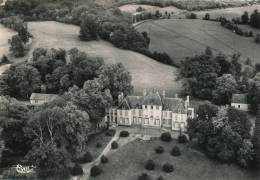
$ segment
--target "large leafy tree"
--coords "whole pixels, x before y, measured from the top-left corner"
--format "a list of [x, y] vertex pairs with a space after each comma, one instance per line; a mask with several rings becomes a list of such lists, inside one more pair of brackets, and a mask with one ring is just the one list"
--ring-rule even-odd
[[30, 65], [24, 64], [19, 64], [21, 65], [17, 65], [11, 66], [11, 68], [6, 72], [7, 76], [7, 80], [6, 78], [7, 83], [10, 88], [10, 95], [14, 97], [28, 99], [32, 93], [40, 89], [41, 83], [41, 78], [40, 74], [37, 69]]
[[23, 42], [19, 35], [15, 35], [13, 36], [12, 37], [12, 38], [10, 42], [10, 50], [15, 57], [23, 57], [25, 54], [25, 50]]
[[26, 153], [30, 146], [30, 139], [28, 139], [25, 135], [23, 131], [23, 128], [27, 122], [28, 118], [28, 112], [29, 110], [26, 105], [14, 99], [1, 96], [0, 97], [0, 105], [1, 103], [0, 112], [0, 125], [3, 129], [2, 132], [2, 136], [5, 143], [5, 146], [10, 149], [15, 153], [22, 154]]
[[226, 104], [230, 104], [232, 96], [232, 94], [236, 92], [237, 87], [237, 83], [234, 77], [230, 74], [225, 74], [220, 77], [217, 78], [216, 83], [216, 88], [213, 92], [213, 99], [217, 104], [221, 104], [225, 105]]
[[128, 95], [132, 92], [133, 88], [133, 87], [131, 84], [131, 82], [132, 78], [130, 74], [125, 68], [122, 63], [119, 63], [115, 64], [105, 65], [101, 67], [99, 75], [99, 80], [103, 87], [110, 90], [112, 96], [115, 101], [118, 99], [118, 95], [121, 93], [125, 94], [123, 95]]
[[111, 105], [112, 101], [112, 97], [109, 89], [104, 89], [102, 85], [97, 79], [92, 80], [86, 81], [82, 89], [79, 89], [79, 88], [75, 86], [69, 90], [69, 92], [65, 95], [69, 97], [70, 97], [73, 102], [89, 114], [90, 120], [94, 127], [104, 118], [106, 112], [106, 108], [107, 108]]
[[84, 13], [81, 18], [80, 31], [79, 39], [86, 41], [95, 40], [98, 38], [98, 22], [97, 18], [93, 15], [85, 13]]

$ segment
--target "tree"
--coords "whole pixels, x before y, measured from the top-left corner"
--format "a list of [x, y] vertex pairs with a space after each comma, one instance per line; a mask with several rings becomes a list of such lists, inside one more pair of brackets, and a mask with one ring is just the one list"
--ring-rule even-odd
[[23, 128], [27, 122], [28, 118], [28, 112], [29, 110], [26, 105], [12, 98], [10, 98], [0, 97], [0, 105], [1, 103], [0, 112], [0, 127], [4, 128], [3, 129], [2, 132], [2, 136], [5, 143], [5, 147], [10, 149], [15, 153], [23, 155], [29, 150], [30, 146], [30, 139], [26, 137], [23, 131]]
[[25, 50], [24, 45], [21, 38], [19, 37], [21, 36], [15, 35], [13, 36], [12, 37], [12, 38], [10, 42], [11, 46], [10, 45], [10, 50], [15, 57], [23, 57], [25, 54]]
[[260, 12], [259, 14], [258, 10], [256, 10], [251, 14], [250, 19], [250, 20], [249, 24], [254, 27], [256, 28], [260, 28]]
[[11, 66], [11, 68], [6, 72], [7, 76], [7, 83], [10, 88], [10, 95], [14, 97], [17, 97], [27, 99], [30, 97], [31, 93], [32, 93], [39, 90], [41, 85], [41, 79], [40, 74], [37, 69], [30, 65], [22, 64], [18, 65]]
[[210, 14], [208, 13], [206, 13], [204, 18], [202, 19], [206, 20], [210, 20]]
[[62, 147], [62, 148], [57, 147], [57, 145], [53, 142], [47, 142], [49, 141], [45, 142], [40, 146], [34, 146], [32, 150], [28, 153], [26, 157], [28, 161], [29, 162], [37, 167], [36, 172], [40, 178], [49, 179], [47, 178], [62, 179], [66, 179], [68, 178], [70, 174], [70, 170], [73, 166], [71, 159], [71, 155]]
[[112, 97], [109, 89], [104, 89], [104, 87], [99, 82], [97, 79], [92, 80], [86, 81], [82, 89], [79, 89], [79, 88], [75, 86], [69, 90], [69, 92], [65, 94], [79, 107], [83, 110], [87, 112], [90, 118], [90, 122], [92, 123], [94, 128], [96, 128], [98, 123], [102, 120], [105, 115], [106, 111], [106, 107], [107, 108], [111, 105], [112, 101]]
[[100, 84], [102, 84], [105, 89], [109, 89], [114, 100], [115, 101], [117, 101], [120, 94], [121, 93], [125, 94], [123, 95], [125, 96], [129, 95], [132, 91], [133, 90], [133, 86], [131, 84], [132, 78], [130, 74], [125, 68], [122, 63], [116, 63], [118, 64], [104, 65], [100, 68], [100, 72], [98, 78], [100, 82]]
[[9, 60], [6, 55], [3, 55], [1, 59], [0, 64], [5, 64], [9, 63]]
[[218, 103], [216, 104], [221, 104], [225, 105], [226, 104], [230, 104], [231, 102], [232, 94], [236, 92], [237, 87], [237, 83], [233, 76], [230, 74], [225, 74], [220, 77], [217, 78], [216, 83], [216, 88], [213, 92], [213, 96], [214, 102]]
[[247, 11], [245, 11], [241, 17], [241, 23], [244, 24], [248, 24], [249, 20], [249, 16]]
[[258, 166], [260, 169], [260, 103], [258, 106], [258, 111], [255, 123], [255, 127], [256, 141], [256, 154]]
[[98, 36], [97, 34], [98, 32], [98, 28], [97, 19], [94, 15], [90, 15], [85, 13], [81, 18], [80, 31], [80, 33], [79, 38], [84, 41], [96, 40]]

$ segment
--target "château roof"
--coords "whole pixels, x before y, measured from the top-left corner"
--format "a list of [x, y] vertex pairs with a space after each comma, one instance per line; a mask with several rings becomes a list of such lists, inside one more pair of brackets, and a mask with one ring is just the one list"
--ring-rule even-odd
[[121, 108], [128, 109], [141, 109], [142, 107], [142, 105], [151, 105], [162, 106], [163, 110], [167, 110], [172, 111], [178, 113], [185, 113], [185, 103], [183, 99], [179, 98], [173, 98], [163, 97], [157, 92], [152, 92], [148, 94], [143, 96], [128, 96], [123, 99], [119, 104], [120, 109]]
[[233, 94], [232, 97], [232, 103], [235, 103], [248, 104], [247, 99], [247, 94]]
[[48, 101], [52, 101], [58, 97], [60, 97], [56, 94], [50, 94], [36, 93], [32, 93], [30, 97], [30, 100], [41, 100]]

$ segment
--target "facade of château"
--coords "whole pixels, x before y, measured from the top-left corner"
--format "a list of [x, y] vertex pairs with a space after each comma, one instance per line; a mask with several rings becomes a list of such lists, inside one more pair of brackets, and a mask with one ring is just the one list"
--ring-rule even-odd
[[112, 124], [126, 126], [132, 126], [136, 125], [144, 127], [161, 128], [177, 131], [181, 130], [185, 132], [187, 125], [187, 120], [189, 117], [192, 118], [194, 117], [194, 108], [190, 107], [189, 96], [187, 96], [186, 100], [177, 97], [173, 98], [166, 97], [165, 92], [161, 94], [157, 91], [157, 92], [153, 91], [148, 93], [144, 92], [142, 96], [125, 96], [121, 93], [118, 98], [119, 103], [119, 107], [114, 107], [109, 109], [105, 118], [105, 121], [109, 121], [111, 125]]

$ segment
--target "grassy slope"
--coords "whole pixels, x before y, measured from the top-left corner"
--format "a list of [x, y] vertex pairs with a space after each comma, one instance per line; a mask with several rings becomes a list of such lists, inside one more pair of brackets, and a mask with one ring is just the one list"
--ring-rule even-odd
[[239, 36], [233, 33], [233, 32], [222, 27], [216, 22], [212, 22], [200, 20], [185, 20], [171, 19], [173, 20], [168, 20], [152, 21], [144, 23], [136, 28], [140, 31], [147, 31], [151, 39], [150, 50], [166, 51], [172, 58], [178, 62], [188, 56], [192, 56], [196, 54], [200, 53], [208, 46], [212, 47], [216, 52], [222, 52], [226, 54], [231, 54], [235, 52], [242, 54], [242, 57], [250, 57], [253, 62], [259, 62], [259, 58], [260, 54], [259, 49], [259, 45], [253, 42], [253, 38], [248, 38]]
[[[255, 173], [240, 169], [240, 168], [234, 165], [221, 164], [209, 159], [204, 155], [196, 150], [186, 147], [188, 146], [178, 145], [181, 149], [182, 155], [179, 157], [174, 157], [169, 154], [170, 151], [173, 146], [176, 145], [176, 142], [166, 143], [161, 142], [157, 140], [155, 141], [145, 142], [141, 142], [135, 141], [131, 143], [126, 145], [110, 156], [109, 157], [109, 163], [101, 166], [104, 172], [101, 176], [94, 178], [89, 179], [92, 180], [136, 180], [141, 173], [145, 172], [152, 176], [154, 180], [161, 175], [163, 176], [165, 180], [257, 180]], [[175, 167], [175, 172], [168, 174], [161, 171], [162, 164], [166, 162], [171, 162]], [[156, 169], [153, 171], [146, 171], [144, 168], [144, 162], [149, 159], [153, 159], [156, 164]], [[154, 147], [160, 144], [165, 147], [165, 153], [160, 155], [159, 155], [154, 152]]]
[[135, 88], [135, 92], [140, 93], [142, 92], [144, 88], [155, 88], [161, 90], [165, 89], [173, 94], [180, 91], [180, 83], [175, 82], [176, 70], [175, 68], [165, 65], [159, 63], [149, 58], [138, 53], [126, 50], [123, 50], [116, 48], [109, 43], [103, 41], [99, 41], [85, 42], [79, 41], [77, 36], [79, 31], [79, 27], [55, 22], [28, 22], [29, 31], [34, 35], [34, 41], [32, 49], [37, 47], [54, 48], [63, 48], [68, 49], [76, 47], [85, 52], [89, 54], [94, 56], [98, 56], [102, 57], [105, 61], [105, 63], [111, 63], [122, 62], [132, 75], [133, 79], [133, 84]]

